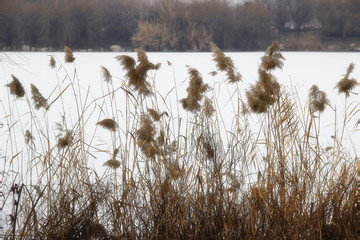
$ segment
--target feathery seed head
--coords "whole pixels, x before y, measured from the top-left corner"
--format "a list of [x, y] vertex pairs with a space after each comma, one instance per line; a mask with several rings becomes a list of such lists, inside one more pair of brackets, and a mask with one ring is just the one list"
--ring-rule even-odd
[[261, 68], [268, 71], [273, 69], [278, 68], [282, 69], [283, 65], [283, 64], [282, 60], [286, 60], [285, 59], [280, 52], [280, 46], [278, 42], [276, 41], [274, 41], [270, 47], [269, 46], [265, 53], [265, 55], [260, 59], [262, 60], [261, 64]]
[[319, 89], [317, 85], [313, 85], [310, 89], [309, 94], [309, 107], [311, 112], [315, 112], [317, 111], [322, 112], [326, 109], [325, 108], [329, 101], [328, 100], [326, 96], [326, 93], [320, 90]]
[[65, 56], [64, 58], [66, 63], [70, 63], [74, 62], [75, 58], [73, 57], [73, 53], [71, 49], [69, 47], [65, 46], [64, 45]]
[[212, 101], [208, 98], [205, 98], [204, 104], [204, 108], [203, 109], [206, 116], [210, 118], [211, 116], [212, 118], [213, 114], [215, 111]]
[[203, 98], [203, 94], [209, 89], [208, 85], [203, 83], [203, 80], [199, 72], [194, 68], [187, 66], [190, 77], [189, 87], [187, 89], [188, 94], [186, 98], [180, 100], [184, 109], [191, 112], [196, 112], [200, 110], [200, 103], [199, 103], [202, 99]]
[[141, 150], [146, 157], [153, 158], [159, 153], [159, 149], [156, 147], [156, 143], [154, 139], [155, 133], [156, 133], [156, 129], [153, 124], [151, 117], [147, 114], [142, 113], [141, 117], [140, 122], [140, 127], [137, 131], [136, 129], [137, 141], [139, 146]]
[[11, 75], [13, 79], [13, 81], [6, 85], [6, 86], [10, 88], [10, 94], [15, 95], [17, 97], [23, 97], [25, 94], [25, 90], [23, 86], [19, 80], [18, 78], [17, 78], [13, 75]]
[[147, 75], [148, 70], [156, 70], [160, 68], [160, 64], [154, 64], [149, 61], [147, 56], [145, 52], [140, 49], [136, 49], [137, 53], [138, 60], [138, 64], [136, 65], [135, 59], [129, 56], [124, 55], [118, 56], [115, 58], [122, 63], [123, 68], [126, 72], [126, 77], [128, 80], [130, 86], [135, 87], [133, 88], [141, 94], [146, 95], [151, 95], [150, 84], [146, 81]]
[[59, 148], [63, 148], [67, 147], [71, 145], [73, 141], [72, 131], [68, 130], [67, 129], [64, 137], [59, 137], [58, 140], [58, 146]]
[[31, 89], [32, 97], [35, 107], [37, 110], [41, 108], [41, 107], [47, 110], [49, 109], [49, 105], [48, 105], [47, 101], [39, 91], [37, 87], [35, 85], [31, 84]]
[[213, 61], [215, 61], [217, 66], [218, 70], [225, 72], [230, 83], [234, 83], [240, 81], [242, 77], [240, 73], [236, 72], [236, 69], [235, 69], [233, 60], [229, 57], [224, 54], [216, 45], [215, 43], [211, 42], [210, 44], [212, 52], [213, 52]]
[[256, 82], [255, 85], [251, 85], [249, 90], [246, 91], [246, 95], [250, 109], [255, 113], [262, 113], [266, 112], [268, 107], [275, 103], [280, 93], [280, 85], [277, 81], [274, 75], [272, 75], [269, 71], [277, 68], [281, 68], [283, 64], [281, 59], [284, 59], [279, 50], [279, 44], [275, 41], [266, 51], [264, 56], [261, 58], [262, 62], [258, 71], [259, 78]]
[[157, 111], [151, 108], [148, 108], [148, 112], [155, 122], [156, 121], [160, 121], [162, 115]]
[[115, 170], [115, 169], [119, 168], [121, 164], [120, 161], [119, 161], [115, 159], [111, 159], [107, 161], [102, 165], [105, 166], [109, 167], [111, 168]]
[[25, 142], [26, 144], [33, 143], [34, 139], [35, 139], [32, 134], [29, 130], [26, 130], [25, 135]]
[[49, 65], [51, 68], [55, 68], [56, 66], [56, 62], [53, 56], [51, 56], [50, 59]]
[[350, 91], [351, 91], [359, 84], [356, 79], [353, 78], [349, 79], [350, 74], [351, 74], [355, 67], [353, 63], [351, 63], [347, 69], [347, 72], [341, 80], [336, 84], [335, 88], [338, 88], [338, 93], [345, 93], [345, 96], [348, 97], [350, 96]]
[[123, 69], [127, 71], [134, 70], [135, 68], [136, 63], [135, 59], [130, 56], [124, 55], [118, 55], [120, 56], [116, 56], [115, 59], [120, 62], [123, 67]]
[[116, 131], [116, 129], [118, 126], [116, 122], [112, 119], [103, 119], [103, 120], [98, 122], [97, 125], [101, 125], [100, 126], [111, 131]]
[[112, 76], [109, 71], [108, 69], [103, 66], [101, 66], [102, 77], [104, 78], [104, 81], [110, 83], [112, 80]]

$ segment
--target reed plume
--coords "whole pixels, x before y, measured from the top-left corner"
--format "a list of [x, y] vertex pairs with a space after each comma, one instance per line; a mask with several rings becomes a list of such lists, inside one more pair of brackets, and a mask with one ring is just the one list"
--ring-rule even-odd
[[160, 68], [160, 64], [154, 64], [149, 61], [147, 56], [145, 52], [139, 49], [136, 49], [138, 61], [137, 65], [135, 59], [129, 56], [125, 55], [116, 56], [115, 59], [120, 62], [127, 74], [125, 75], [129, 82], [129, 85], [133, 87], [138, 93], [146, 96], [151, 94], [150, 85], [148, 81], [146, 81], [148, 70], [156, 70]]
[[280, 92], [280, 85], [277, 81], [276, 77], [269, 72], [277, 68], [282, 68], [283, 64], [282, 60], [284, 59], [279, 50], [279, 44], [275, 41], [266, 51], [264, 56], [261, 58], [262, 62], [258, 70], [259, 77], [255, 84], [250, 86], [250, 89], [246, 91], [246, 95], [250, 109], [255, 113], [262, 113], [266, 112], [269, 106], [273, 105], [276, 101]]
[[188, 94], [186, 98], [180, 100], [184, 109], [191, 112], [196, 112], [200, 110], [200, 101], [202, 100], [204, 92], [205, 92], [209, 89], [208, 85], [203, 83], [203, 80], [199, 72], [194, 68], [187, 66], [190, 77], [189, 87], [187, 89]]
[[29, 130], [26, 130], [25, 135], [25, 142], [26, 144], [33, 143], [34, 139], [35, 139], [32, 134]]
[[116, 129], [118, 126], [116, 122], [112, 119], [104, 119], [101, 121], [97, 122], [96, 126], [97, 125], [99, 125], [104, 128], [111, 131], [116, 131]]
[[115, 169], [119, 168], [121, 164], [120, 161], [116, 160], [116, 157], [119, 151], [118, 147], [117, 149], [114, 150], [112, 158], [104, 163], [103, 165], [111, 168], [115, 170]]
[[161, 114], [157, 111], [151, 108], [148, 108], [148, 112], [155, 122], [156, 121], [160, 121], [162, 114]]
[[47, 99], [43, 97], [43, 96], [39, 91], [37, 87], [35, 85], [31, 84], [31, 88], [32, 98], [36, 109], [45, 108], [43, 109], [48, 110], [49, 108], [49, 106], [47, 102]]
[[280, 51], [280, 46], [278, 42], [276, 41], [275, 41], [270, 45], [272, 46], [268, 47], [265, 53], [265, 54], [261, 59], [261, 68], [263, 68], [265, 70], [273, 70], [277, 68], [282, 69], [283, 65], [283, 61], [281, 60], [285, 60]]
[[50, 59], [49, 65], [51, 68], [55, 68], [56, 66], [56, 62], [53, 56], [51, 56]]
[[110, 159], [106, 161], [103, 165], [104, 166], [109, 167], [113, 169], [116, 169], [120, 167], [120, 165], [121, 165], [119, 160], [114, 159]]
[[208, 73], [210, 74], [208, 75], [215, 76], [219, 73], [216, 71], [212, 71]]
[[216, 63], [218, 70], [226, 72], [227, 77], [230, 83], [234, 83], [240, 81], [242, 78], [241, 74], [237, 72], [236, 71], [233, 60], [229, 57], [224, 54], [216, 45], [215, 43], [211, 42], [210, 44], [212, 52], [213, 52], [213, 59]]
[[73, 138], [72, 131], [68, 130], [66, 130], [65, 135], [62, 137], [58, 137], [58, 147], [61, 148], [69, 147], [72, 143], [73, 142]]
[[6, 86], [10, 88], [10, 94], [14, 95], [19, 98], [24, 96], [25, 94], [25, 90], [23, 86], [19, 80], [20, 79], [16, 78], [13, 74], [12, 76], [11, 74], [13, 81], [6, 85]]
[[65, 57], [64, 56], [65, 63], [71, 63], [76, 59], [73, 57], [73, 53], [72, 51], [69, 47], [65, 46], [64, 45]]
[[140, 128], [136, 130], [137, 140], [137, 142], [141, 150], [146, 157], [153, 158], [159, 153], [158, 147], [156, 147], [156, 143], [154, 139], [155, 133], [156, 133], [156, 129], [154, 126], [150, 116], [147, 114], [142, 113], [140, 120]]
[[212, 117], [215, 111], [215, 109], [213, 105], [213, 103], [210, 99], [206, 97], [204, 103], [203, 110], [205, 114], [205, 116], [210, 117], [208, 118]]
[[319, 89], [317, 85], [313, 85], [310, 89], [309, 94], [309, 108], [311, 112], [315, 112], [317, 111], [322, 112], [324, 111], [326, 106], [328, 103], [329, 102], [327, 98], [326, 93], [320, 90]]
[[206, 158], [210, 160], [214, 159], [215, 155], [215, 150], [212, 146], [210, 142], [205, 140], [203, 137], [202, 140], [203, 148], [205, 149], [206, 157]]
[[108, 69], [103, 66], [101, 66], [101, 70], [102, 76], [104, 79], [104, 81], [109, 83], [112, 82], [112, 76], [109, 71]]
[[343, 78], [336, 84], [335, 88], [338, 88], [338, 93], [344, 93], [346, 97], [349, 97], [350, 95], [350, 91], [351, 91], [359, 84], [356, 79], [353, 78], [349, 79], [350, 74], [352, 73], [355, 67], [355, 66], [352, 62], [347, 69], [347, 71]]

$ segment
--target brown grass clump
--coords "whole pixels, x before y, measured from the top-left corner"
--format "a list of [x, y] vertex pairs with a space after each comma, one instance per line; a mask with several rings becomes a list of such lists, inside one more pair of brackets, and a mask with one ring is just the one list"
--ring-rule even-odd
[[31, 84], [31, 88], [32, 98], [36, 109], [45, 108], [43, 109], [48, 110], [50, 106], [48, 105], [47, 100], [48, 99], [44, 98], [35, 85]]
[[98, 122], [97, 121], [97, 125], [101, 125], [100, 126], [111, 131], [116, 131], [116, 130], [118, 126], [116, 122], [112, 119], [104, 119], [102, 120]]
[[192, 112], [196, 112], [200, 110], [200, 102], [203, 98], [203, 94], [209, 89], [208, 85], [203, 83], [203, 80], [199, 72], [194, 68], [187, 66], [190, 77], [189, 87], [187, 89], [188, 94], [186, 98], [182, 99], [181, 100], [182, 105], [185, 110]]
[[15, 95], [17, 97], [23, 97], [25, 94], [25, 90], [23, 86], [19, 80], [18, 78], [17, 78], [13, 75], [11, 75], [13, 79], [14, 80], [10, 83], [6, 85], [6, 86], [10, 88], [10, 94]]
[[126, 76], [128, 79], [130, 87], [131, 85], [140, 94], [147, 95], [151, 95], [150, 85], [148, 81], [146, 81], [147, 75], [148, 70], [156, 70], [160, 68], [160, 64], [154, 64], [149, 61], [147, 56], [145, 52], [139, 49], [136, 49], [138, 61], [138, 64], [136, 65], [135, 59], [131, 57], [126, 55], [122, 55], [115, 57], [117, 61], [120, 61], [123, 68], [126, 72]]
[[313, 85], [310, 89], [309, 94], [309, 104], [310, 104], [309, 108], [311, 112], [315, 112], [317, 111], [322, 112], [326, 109], [325, 108], [329, 101], [328, 100], [326, 96], [326, 93], [320, 90], [319, 89], [317, 85]]
[[51, 56], [50, 59], [49, 65], [51, 68], [55, 68], [56, 66], [56, 62], [53, 56]]
[[75, 58], [74, 58], [72, 50], [69, 47], [65, 46], [64, 45], [65, 57], [64, 56], [65, 63], [70, 63], [74, 62]]
[[283, 64], [282, 59], [284, 59], [279, 50], [279, 45], [277, 42], [273, 42], [271, 46], [266, 50], [265, 55], [261, 58], [262, 62], [258, 71], [259, 78], [255, 85], [251, 85], [249, 90], [246, 91], [246, 95], [250, 109], [255, 113], [263, 113], [267, 111], [268, 107], [274, 104], [278, 98], [280, 91], [280, 85], [277, 81], [276, 77], [269, 72], [277, 68], [282, 68]]
[[211, 42], [210, 44], [212, 52], [213, 52], [213, 59], [216, 63], [218, 70], [226, 72], [227, 77], [230, 83], [234, 83], [240, 81], [242, 77], [240, 73], [236, 72], [236, 70], [232, 59], [224, 54], [216, 45], [215, 43]]
[[108, 69], [103, 66], [101, 66], [101, 70], [102, 76], [104, 79], [104, 81], [110, 83], [112, 80], [112, 76], [109, 71]]
[[347, 72], [341, 80], [336, 84], [335, 88], [338, 88], [338, 93], [345, 93], [345, 96], [348, 97], [350, 96], [350, 91], [351, 91], [359, 84], [356, 79], [353, 78], [349, 79], [350, 74], [352, 73], [355, 67], [355, 66], [352, 62], [347, 69]]

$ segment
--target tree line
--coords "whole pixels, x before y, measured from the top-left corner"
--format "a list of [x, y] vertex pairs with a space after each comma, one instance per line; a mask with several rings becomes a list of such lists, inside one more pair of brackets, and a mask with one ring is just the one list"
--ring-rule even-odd
[[264, 49], [272, 40], [280, 38], [290, 30], [299, 37], [302, 32], [314, 30], [314, 22], [318, 23], [317, 30], [323, 38], [329, 37], [342, 39], [352, 37], [360, 37], [360, 1], [356, 0], [255, 0], [239, 4], [224, 0], [195, 0], [189, 1], [175, 0], [25, 0], [0, 0], [0, 49], [19, 49], [23, 45], [29, 45], [35, 47], [48, 47], [54, 49], [60, 49], [67, 45], [75, 49], [101, 48], [108, 49], [110, 45], [116, 44], [127, 48], [142, 47], [147, 50], [209, 50], [209, 42], [215, 42], [221, 49], [246, 50]]

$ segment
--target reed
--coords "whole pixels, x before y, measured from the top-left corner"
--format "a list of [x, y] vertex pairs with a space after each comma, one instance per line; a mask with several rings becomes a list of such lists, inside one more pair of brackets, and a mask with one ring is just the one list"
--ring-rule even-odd
[[[330, 147], [320, 144], [322, 133], [319, 118], [324, 111], [338, 111], [328, 100], [325, 93], [315, 85], [310, 88], [304, 112], [295, 95], [278, 83], [272, 71], [281, 68], [285, 60], [280, 52], [280, 45], [275, 41], [266, 51], [259, 66], [257, 81], [246, 90], [246, 100], [237, 91], [231, 96], [235, 112], [233, 126], [223, 126], [217, 96], [195, 68], [188, 67], [189, 83], [186, 97], [178, 101], [188, 114], [183, 116], [173, 112], [159, 92], [152, 87], [149, 71], [159, 70], [160, 65], [151, 63], [143, 50], [137, 50], [137, 61], [126, 54], [116, 57], [123, 69], [124, 77], [112, 76], [104, 66], [100, 70], [104, 86], [102, 96], [91, 99], [88, 88], [80, 88], [74, 64], [66, 69], [62, 61], [52, 57], [51, 66], [59, 65], [56, 74], [59, 84], [53, 90], [59, 94], [49, 96], [50, 107], [35, 85], [31, 85], [34, 109], [44, 108], [43, 113], [34, 110], [19, 80], [13, 76], [13, 81], [7, 85], [10, 94], [24, 98], [28, 103], [29, 119], [20, 121], [7, 117], [9, 148], [6, 152], [10, 155], [9, 169], [18, 169], [20, 177], [16, 178], [9, 199], [14, 200], [11, 224], [5, 236], [10, 239], [357, 239], [358, 190], [356, 177], [359, 173], [359, 163], [352, 153], [352, 149], [341, 142], [342, 138], [336, 136]], [[224, 73], [227, 90], [241, 85], [241, 75], [237, 73], [233, 61], [212, 43], [211, 46], [219, 77]], [[348, 98], [358, 83], [349, 76], [355, 65], [350, 65], [345, 76], [335, 87]], [[70, 114], [63, 103], [65, 99], [74, 97], [77, 114]], [[102, 163], [107, 169], [101, 174], [91, 168], [91, 160]], [[76, 61], [70, 49], [65, 47], [65, 63]], [[18, 130], [24, 138], [24, 150], [15, 151], [15, 146], [21, 146], [17, 139]], [[47, 117], [55, 111], [62, 111], [59, 119], [54, 123]], [[359, 109], [357, 105], [347, 113], [346, 125]], [[16, 106], [9, 104], [7, 116], [17, 113]], [[345, 131], [334, 119], [334, 132]], [[26, 170], [19, 167], [25, 160]], [[21, 123], [30, 122], [29, 128]], [[257, 117], [255, 124], [249, 121]]]

